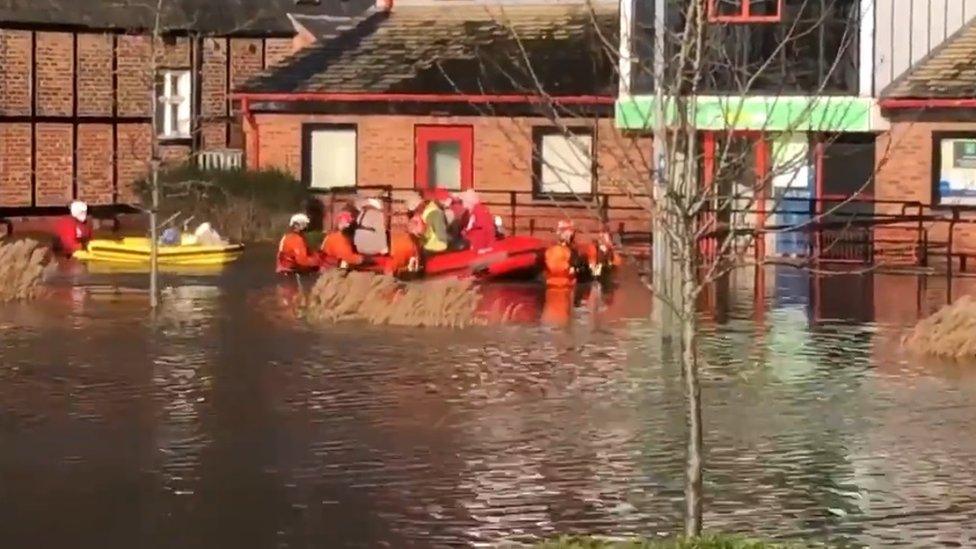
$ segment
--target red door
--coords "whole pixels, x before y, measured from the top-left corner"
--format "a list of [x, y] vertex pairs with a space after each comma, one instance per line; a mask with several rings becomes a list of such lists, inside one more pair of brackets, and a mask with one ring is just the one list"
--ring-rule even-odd
[[421, 189], [442, 188], [453, 191], [459, 191], [471, 188], [473, 184], [473, 128], [469, 126], [441, 126], [415, 126], [415, 187]]

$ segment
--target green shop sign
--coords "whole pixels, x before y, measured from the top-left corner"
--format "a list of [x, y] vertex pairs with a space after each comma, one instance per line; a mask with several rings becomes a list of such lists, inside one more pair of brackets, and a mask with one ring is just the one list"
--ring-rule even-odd
[[[871, 112], [874, 100], [870, 98], [853, 97], [755, 96], [700, 96], [695, 99], [695, 126], [702, 130], [719, 130], [796, 131], [866, 132], [871, 130]], [[619, 97], [616, 103], [616, 125], [622, 129], [648, 129], [653, 126], [656, 109], [654, 96]], [[676, 109], [673, 101], [667, 101], [665, 106], [666, 116], [671, 125], [677, 120]]]

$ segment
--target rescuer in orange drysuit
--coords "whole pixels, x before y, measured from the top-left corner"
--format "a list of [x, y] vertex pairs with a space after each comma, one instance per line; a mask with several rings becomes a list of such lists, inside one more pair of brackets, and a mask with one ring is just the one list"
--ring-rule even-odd
[[280, 274], [305, 273], [317, 271], [320, 266], [319, 258], [309, 252], [307, 242], [304, 234], [311, 222], [307, 215], [300, 213], [292, 216], [289, 223], [289, 231], [280, 241], [278, 250], [276, 272]]
[[574, 243], [576, 232], [571, 221], [560, 221], [557, 226], [557, 234], [558, 242], [545, 251], [545, 261], [546, 283], [549, 288], [559, 287], [561, 288], [572, 287], [576, 284], [576, 269], [577, 253], [574, 247]]
[[546, 283], [547, 287], [541, 321], [546, 324], [558, 326], [564, 326], [568, 324], [571, 317], [573, 297], [575, 291], [577, 254], [574, 245], [576, 231], [571, 221], [560, 221], [557, 226], [557, 234], [558, 242], [546, 250], [545, 261]]
[[597, 279], [604, 275], [608, 275], [615, 269], [622, 265], [622, 259], [616, 250], [612, 235], [608, 228], [603, 227], [597, 236], [596, 240], [587, 244], [585, 248], [585, 253], [591, 274], [594, 279]]
[[322, 244], [321, 250], [323, 262], [330, 265], [337, 265], [341, 268], [349, 268], [364, 265], [368, 258], [357, 253], [353, 245], [353, 239], [354, 227], [352, 214], [347, 211], [340, 211], [337, 215], [335, 221], [335, 230], [328, 234]]

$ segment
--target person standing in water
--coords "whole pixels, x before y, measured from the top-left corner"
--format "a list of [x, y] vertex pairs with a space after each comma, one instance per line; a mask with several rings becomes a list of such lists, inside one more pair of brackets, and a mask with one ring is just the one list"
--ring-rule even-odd
[[73, 201], [69, 207], [69, 215], [63, 217], [56, 222], [54, 229], [55, 238], [53, 245], [55, 252], [66, 257], [70, 257], [76, 252], [85, 248], [92, 237], [92, 228], [88, 218], [88, 207], [86, 203], [79, 201]]
[[575, 228], [569, 220], [562, 220], [557, 225], [557, 243], [547, 249], [545, 253], [545, 274], [547, 287], [541, 321], [545, 324], [556, 326], [563, 326], [568, 325], [572, 315], [572, 305], [576, 286], [578, 257], [575, 247]]
[[276, 272], [280, 274], [299, 274], [317, 271], [321, 265], [317, 255], [310, 253], [305, 235], [310, 223], [309, 217], [301, 212], [292, 216], [289, 223], [289, 230], [280, 241], [277, 256]]
[[336, 265], [342, 268], [351, 268], [367, 264], [367, 258], [356, 252], [353, 243], [353, 233], [355, 228], [351, 214], [346, 211], [340, 211], [336, 217], [334, 230], [328, 234], [323, 242], [321, 250], [323, 260], [330, 265]]

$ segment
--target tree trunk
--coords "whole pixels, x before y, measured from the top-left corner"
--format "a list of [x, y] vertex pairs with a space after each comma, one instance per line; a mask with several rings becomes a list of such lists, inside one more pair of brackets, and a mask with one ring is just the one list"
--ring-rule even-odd
[[[702, 456], [703, 436], [701, 405], [701, 396], [697, 355], [697, 322], [695, 296], [698, 283], [695, 262], [694, 238], [685, 238], [681, 245], [684, 249], [680, 255], [682, 280], [681, 311], [681, 358], [687, 405], [687, 421], [688, 429], [686, 457], [685, 510], [685, 537], [697, 537], [702, 533], [703, 499], [703, 460]], [[689, 236], [695, 234], [685, 231]]]

